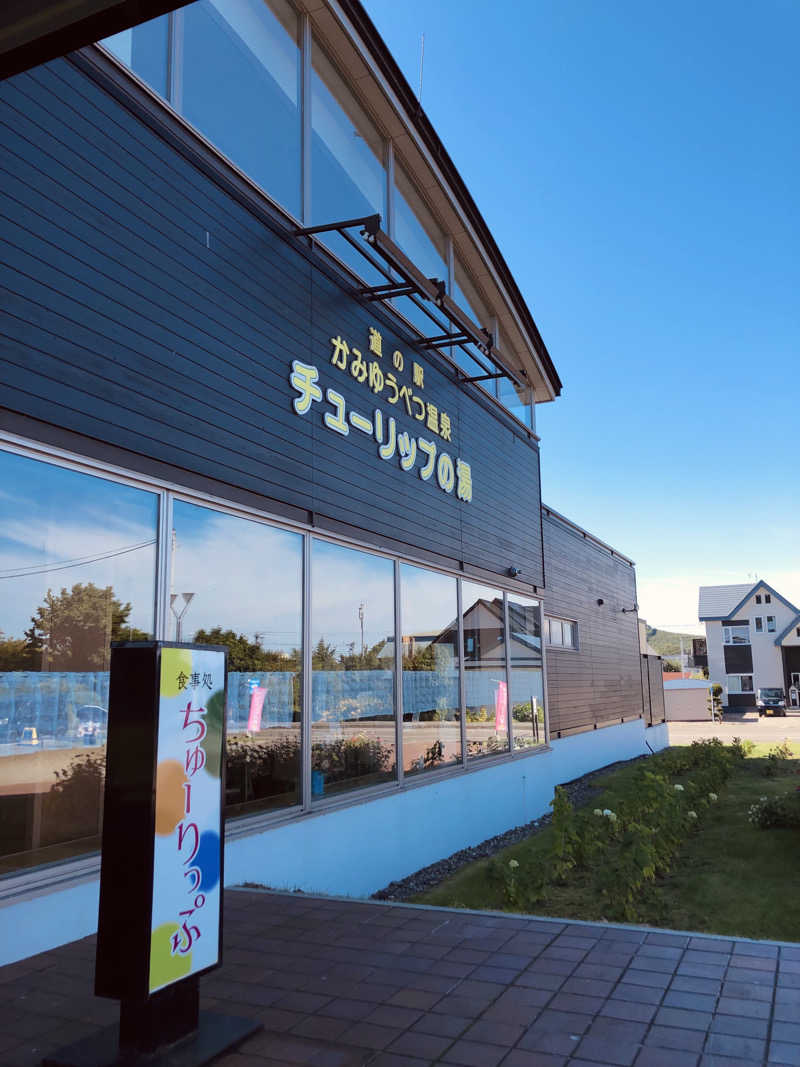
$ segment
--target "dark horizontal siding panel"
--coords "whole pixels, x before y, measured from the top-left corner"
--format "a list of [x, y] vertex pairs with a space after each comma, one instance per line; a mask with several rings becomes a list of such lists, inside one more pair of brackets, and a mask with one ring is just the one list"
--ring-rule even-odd
[[[71, 279], [74, 284], [82, 284], [113, 307], [117, 304], [131, 308], [147, 306], [152, 317], [172, 332], [175, 337], [207, 348], [210, 340], [244, 355], [257, 346], [274, 345], [281, 339], [252, 331], [246, 322], [236, 333], [219, 322], [219, 312], [209, 312], [225, 298], [225, 291], [209, 292], [207, 301], [192, 298], [171, 272], [156, 273], [145, 264], [137, 264], [140, 272], [136, 273], [127, 265], [108, 255], [109, 243], [105, 235], [94, 232], [94, 248], [78, 224], [74, 236], [63, 229], [47, 224], [45, 218], [3, 198], [3, 232], [9, 244], [63, 275], [61, 292]], [[304, 334], [286, 334], [287, 353]], [[195, 322], [202, 320], [203, 330], [197, 329]], [[34, 277], [38, 272], [35, 264], [31, 269]], [[46, 225], [46, 236], [40, 230]]]
[[[102, 357], [54, 336], [46, 351], [36, 349], [25, 335], [30, 333], [28, 323], [20, 323], [16, 336], [10, 336], [9, 327], [20, 320], [0, 319], [1, 336], [5, 336], [4, 353], [8, 367], [5, 377], [8, 382], [14, 381], [14, 365], [22, 375], [38, 375], [74, 389], [74, 394], [87, 398], [83, 405], [98, 412], [105, 407], [118, 409], [118, 422], [151, 429], [153, 438], [169, 440], [179, 433], [185, 445], [196, 442], [198, 459], [207, 454], [209, 449], [224, 442], [229, 450], [241, 459], [245, 471], [250, 462], [269, 469], [272, 483], [290, 486], [296, 482], [301, 469], [297, 460], [275, 450], [275, 442], [263, 436], [244, 435], [240, 424], [233, 422], [226, 435], [221, 432], [218, 411], [213, 422], [185, 412], [181, 405], [187, 395], [174, 388], [167, 397], [149, 382], [136, 382], [137, 391], [108, 377], [105, 372], [113, 365]], [[47, 343], [47, 334], [38, 331], [36, 344]]]
[[[220, 363], [214, 364], [215, 369], [172, 348], [152, 344], [144, 338], [122, 328], [100, 332], [85, 326], [73, 303], [17, 273], [7, 279], [16, 288], [13, 292], [0, 286], [4, 314], [0, 320], [4, 334], [22, 344], [33, 343], [33, 330], [42, 333], [35, 343], [49, 351], [58, 350], [62, 358], [71, 351], [76, 366], [116, 383], [127, 390], [157, 399], [165, 399], [164, 383], [169, 382], [168, 396], [184, 403], [188, 397], [205, 411], [215, 408], [236, 426], [236, 433], [251, 439], [263, 436], [266, 430], [262, 404], [269, 394], [264, 390], [259, 398], [254, 386], [247, 388], [219, 373]], [[296, 448], [303, 438], [288, 412], [278, 409], [269, 424], [277, 441]], [[137, 344], [135, 350], [119, 342], [118, 337]], [[57, 311], [59, 307], [68, 313], [63, 316]], [[310, 437], [308, 433], [307, 446], [310, 454]]]
[[[110, 144], [108, 131], [94, 130], [103, 147], [95, 148], [88, 137], [92, 130], [84, 114], [78, 117], [73, 131], [63, 122], [59, 125], [60, 137], [51, 133], [52, 116], [33, 99], [20, 94], [13, 108], [6, 99], [2, 113], [6, 126], [20, 134], [11, 142], [20, 160], [45, 161], [44, 170], [79, 199], [114, 217], [118, 211], [138, 221], [140, 227], [160, 234], [178, 250], [204, 246], [206, 233], [214, 234], [222, 249], [229, 249], [234, 266], [243, 252], [249, 258], [268, 247], [270, 255], [264, 258], [264, 270], [276, 280], [284, 278], [299, 285], [309, 265], [292, 255], [285, 240], [250, 215], [248, 230], [238, 228], [232, 234], [216, 216], [198, 219], [198, 206], [184, 195], [186, 184], [181, 182], [174, 188], [162, 182], [153, 189], [151, 177], [161, 162], [151, 154], [131, 161], [123, 145]], [[33, 116], [38, 116], [38, 124], [31, 121]], [[127, 156], [130, 166], [122, 165]], [[76, 136], [69, 140], [70, 131]]]
[[[145, 231], [150, 241], [124, 227], [119, 220], [125, 214], [120, 208], [117, 219], [84, 209], [84, 201], [70, 196], [67, 190], [51, 181], [47, 194], [41, 190], [42, 178], [40, 171], [19, 165], [13, 174], [1, 169], [4, 193], [11, 199], [9, 217], [20, 223], [28, 209], [41, 217], [28, 229], [41, 229], [44, 220], [53, 244], [69, 251], [64, 239], [79, 238], [87, 255], [94, 259], [94, 254], [110, 256], [110, 262], [120, 265], [128, 272], [133, 261], [144, 281], [166, 275], [172, 285], [185, 289], [187, 306], [199, 309], [219, 327], [218, 333], [239, 337], [242, 347], [275, 340], [275, 324], [265, 317], [265, 306], [280, 304], [272, 295], [272, 280], [266, 275], [258, 288], [245, 273], [220, 272], [221, 261], [216, 247], [209, 249], [199, 240], [179, 257], [175, 256], [176, 247], [157, 234]], [[286, 318], [287, 307], [282, 305], [279, 334], [287, 346], [295, 349], [298, 317]], [[307, 317], [308, 297], [303, 293], [302, 306]], [[57, 225], [55, 219], [69, 220], [69, 227]], [[70, 214], [64, 214], [65, 202], [69, 202]], [[6, 165], [13, 166], [14, 160], [6, 157]]]
[[574, 619], [578, 623], [579, 649], [574, 652], [547, 650], [548, 692], [551, 732], [563, 735], [609, 722], [639, 718], [643, 713], [642, 682], [636, 614], [620, 610], [632, 607], [635, 600], [635, 574], [631, 567], [552, 517], [543, 515], [546, 590], [544, 600], [546, 614]]
[[[203, 228], [213, 231], [214, 226], [205, 225], [203, 220], [216, 221], [229, 233], [245, 238], [252, 233], [255, 221], [251, 213], [173, 148], [161, 136], [155, 136], [148, 126], [73, 66], [69, 60], [61, 60], [43, 67], [34, 88], [26, 91], [42, 100], [46, 111], [52, 95], [66, 103], [72, 98], [81, 104], [72, 109], [72, 129], [82, 134], [96, 131], [100, 148], [112, 144], [114, 156], [120, 156], [135, 174], [134, 158], [144, 165], [145, 172], [156, 173], [162, 178], [155, 193], [167, 202], [174, 193], [174, 206], [189, 218], [203, 223]], [[299, 263], [286, 243], [278, 240], [275, 245], [275, 257], [280, 260], [288, 273], [298, 269]], [[69, 126], [70, 116], [65, 115], [65, 124]], [[46, 82], [49, 75], [56, 79], [51, 83]], [[59, 119], [63, 113], [63, 106], [59, 111]], [[87, 121], [87, 114], [95, 120]]]

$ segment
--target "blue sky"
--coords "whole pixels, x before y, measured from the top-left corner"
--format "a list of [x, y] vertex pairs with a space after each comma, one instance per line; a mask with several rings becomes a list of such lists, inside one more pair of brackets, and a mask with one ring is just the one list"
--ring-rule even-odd
[[426, 34], [422, 102], [493, 231], [533, 313], [565, 386], [560, 400], [539, 408], [544, 500], [637, 560], [641, 614], [655, 625], [696, 624], [697, 585], [745, 581], [756, 573], [797, 603], [800, 598], [800, 477], [794, 429], [800, 418], [800, 311], [799, 102], [796, 43], [800, 36], [800, 6], [792, 1], [676, 3], [497, 0], [366, 0], [367, 9], [414, 88], [419, 82], [420, 34]]

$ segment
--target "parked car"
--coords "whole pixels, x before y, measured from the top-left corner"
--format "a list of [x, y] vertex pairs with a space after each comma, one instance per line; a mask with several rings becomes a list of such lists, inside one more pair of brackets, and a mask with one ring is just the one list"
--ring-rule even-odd
[[85, 705], [78, 708], [76, 713], [78, 720], [77, 736], [85, 746], [100, 745], [105, 743], [107, 732], [108, 710], [98, 706]]
[[784, 690], [779, 687], [765, 687], [757, 689], [757, 694], [756, 705], [758, 710], [759, 716], [786, 716], [786, 707]]
[[23, 745], [36, 746], [40, 745], [40, 741], [37, 728], [33, 726], [27, 726], [22, 728], [22, 730], [19, 743]]

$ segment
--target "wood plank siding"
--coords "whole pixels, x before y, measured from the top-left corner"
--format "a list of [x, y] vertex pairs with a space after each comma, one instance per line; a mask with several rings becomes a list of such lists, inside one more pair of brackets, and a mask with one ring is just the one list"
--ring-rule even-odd
[[[182, 142], [147, 95], [94, 74], [84, 60], [60, 59], [0, 83], [0, 124], [4, 145], [0, 189], [0, 427], [16, 430], [20, 416], [123, 452], [131, 469], [147, 473], [157, 462], [187, 486], [202, 478], [269, 511], [295, 515], [321, 528], [346, 530], [374, 544], [500, 575], [517, 566], [526, 592], [543, 583], [538, 449], [535, 440], [473, 387], [459, 385], [453, 367], [435, 354], [414, 349], [410, 335], [396, 316], [354, 298], [352, 287], [252, 189], [244, 196], [245, 182], [184, 129]], [[347, 438], [323, 426], [324, 400], [303, 417], [295, 414], [289, 376], [293, 359], [318, 366], [322, 388], [340, 391], [350, 411], [396, 417], [397, 432], [425, 436], [472, 467], [473, 501], [467, 504], [419, 477], [422, 455], [409, 473], [378, 457], [375, 438], [352, 428]], [[370, 325], [383, 333], [383, 371], [389, 373], [394, 348], [406, 354], [400, 384], [410, 384], [412, 361], [424, 366], [424, 399], [452, 417], [452, 443], [444, 443], [398, 403], [394, 406], [330, 362], [332, 337], [340, 336], [367, 356]]]
[[644, 711], [637, 613], [630, 610], [636, 601], [635, 571], [631, 562], [615, 553], [544, 507], [543, 522], [546, 586], [543, 601], [545, 614], [578, 622], [578, 650], [547, 647], [547, 690], [551, 736], [556, 737], [642, 716]]

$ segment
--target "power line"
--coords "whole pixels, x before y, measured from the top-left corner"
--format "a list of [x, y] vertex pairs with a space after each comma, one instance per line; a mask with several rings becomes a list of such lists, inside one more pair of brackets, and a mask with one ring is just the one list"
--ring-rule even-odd
[[156, 544], [156, 538], [129, 546], [92, 557], [83, 557], [65, 561], [61, 561], [51, 564], [45, 564], [26, 569], [22, 568], [14, 570], [0, 571], [0, 579], [8, 579], [48, 573], [82, 566], [127, 554]]

